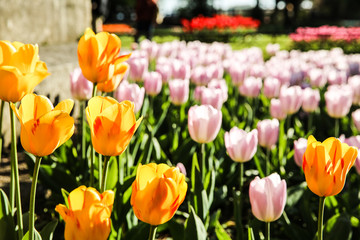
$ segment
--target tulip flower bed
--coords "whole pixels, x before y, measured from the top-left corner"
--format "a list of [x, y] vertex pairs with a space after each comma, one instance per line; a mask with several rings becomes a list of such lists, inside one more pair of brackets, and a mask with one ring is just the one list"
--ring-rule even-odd
[[182, 19], [181, 23], [182, 23], [184, 33], [183, 38], [187, 41], [199, 40], [205, 42], [212, 42], [216, 41], [225, 42], [229, 42], [230, 38], [237, 34], [242, 34], [256, 31], [260, 24], [260, 21], [250, 17], [238, 16], [219, 15], [215, 15], [212, 17], [208, 17], [200, 16], [190, 19]]
[[[130, 53], [120, 53], [120, 38], [107, 33], [95, 34], [88, 28], [78, 44], [79, 67], [71, 75], [71, 90], [74, 100], [66, 99], [54, 107], [48, 98], [31, 93], [33, 88], [48, 75], [46, 64], [39, 59], [37, 46], [0, 41], [0, 99], [11, 106], [11, 129], [15, 137], [16, 116], [21, 124], [20, 139], [29, 168], [33, 174], [30, 198], [29, 214], [22, 211], [17, 165], [16, 137], [12, 139], [12, 171], [10, 192], [7, 196], [0, 188], [0, 239], [156, 239], [312, 239], [360, 239], [360, 208], [359, 185], [360, 161], [357, 148], [360, 144], [360, 74], [360, 55], [345, 55], [341, 49], [301, 52], [296, 50], [280, 51], [278, 45], [273, 44], [266, 47], [271, 59], [264, 61], [262, 50], [256, 47], [233, 51], [229, 44], [173, 41], [160, 44], [144, 40], [137, 49]], [[36, 191], [37, 180], [49, 194], [42, 199]], [[76, 120], [70, 114], [74, 104], [80, 104], [80, 116]], [[17, 88], [10, 86], [10, 80], [16, 83]]]
[[295, 32], [289, 35], [293, 42], [293, 48], [298, 49], [303, 51], [324, 49], [328, 50], [333, 48], [338, 47], [342, 48], [345, 53], [360, 53], [360, 49], [359, 45], [360, 39], [360, 27], [346, 27], [326, 26], [316, 27], [318, 28], [306, 27], [305, 28], [301, 27], [297, 28]]

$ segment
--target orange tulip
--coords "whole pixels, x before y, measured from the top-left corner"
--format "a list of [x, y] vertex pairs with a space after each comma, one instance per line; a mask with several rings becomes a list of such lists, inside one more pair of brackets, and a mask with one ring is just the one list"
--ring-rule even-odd
[[102, 91], [103, 92], [112, 92], [115, 90], [116, 90], [120, 83], [123, 79], [125, 74], [129, 67], [130, 66], [126, 63], [120, 63], [115, 66], [114, 76], [110, 79], [102, 83], [99, 83], [97, 86], [98, 90]]
[[116, 156], [121, 154], [125, 150], [142, 119], [142, 117], [136, 121], [134, 110], [134, 104], [129, 101], [117, 102], [114, 98], [97, 96], [90, 99], [86, 111], [87, 120], [90, 127], [92, 144], [96, 152], [106, 156]]
[[36, 85], [38, 85], [43, 79], [49, 75], [47, 68], [45, 63], [39, 60], [38, 51], [38, 45], [25, 44], [18, 42], [0, 41], [0, 98], [1, 100], [15, 103], [19, 101], [27, 94], [32, 92]]
[[44, 96], [38, 96], [35, 94], [27, 94], [21, 101], [19, 109], [12, 103], [11, 107], [15, 113], [21, 124], [21, 134], [20, 132], [21, 143], [24, 149], [28, 152], [40, 157], [49, 155], [57, 148], [69, 139], [73, 135], [74, 129], [74, 119], [69, 115], [72, 109], [74, 104], [73, 100], [69, 99], [62, 101], [54, 108], [49, 99]]
[[77, 51], [79, 64], [85, 78], [94, 83], [101, 83], [109, 80], [113, 78], [115, 70], [117, 65], [125, 61], [129, 58], [131, 54], [119, 56], [121, 45], [121, 40], [116, 35], [105, 32], [101, 32], [96, 34], [89, 28], [87, 28], [84, 34], [79, 41]]
[[110, 232], [111, 224], [110, 218], [114, 200], [114, 191], [108, 190], [101, 194], [95, 189], [90, 187], [80, 186], [71, 192], [68, 197], [69, 208], [62, 204], [57, 205], [55, 209], [65, 221], [65, 233], [64, 231], [65, 240], [90, 240], [88, 239], [104, 240], [108, 238]]
[[328, 138], [323, 142], [318, 142], [312, 135], [308, 139], [307, 147], [303, 157], [303, 168], [305, 176], [309, 189], [318, 196], [323, 197], [337, 195], [343, 188], [345, 183], [346, 175], [354, 163], [358, 153], [357, 148], [348, 146], [348, 145], [333, 137]]
[[151, 225], [156, 226], [166, 222], [170, 220], [184, 200], [187, 192], [187, 184], [185, 181], [185, 177], [178, 168], [170, 167], [165, 164], [160, 164], [150, 163], [150, 164], [138, 166], [136, 178], [132, 185], [132, 191], [131, 202], [134, 212], [138, 219]]

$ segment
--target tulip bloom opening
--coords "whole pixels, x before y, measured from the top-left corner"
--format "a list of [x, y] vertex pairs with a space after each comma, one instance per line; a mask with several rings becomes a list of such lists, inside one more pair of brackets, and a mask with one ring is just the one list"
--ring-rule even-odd
[[38, 45], [25, 44], [18, 42], [0, 41], [0, 98], [1, 100], [14, 103], [19, 101], [27, 94], [32, 92], [36, 85], [38, 85], [43, 79], [49, 75], [47, 68], [45, 63], [39, 60], [38, 49]]
[[128, 101], [124, 101], [120, 103], [110, 97], [105, 97], [97, 96], [90, 99], [86, 111], [87, 119], [90, 127], [92, 144], [97, 153], [107, 156], [118, 156], [125, 150], [142, 119], [142, 117], [136, 121], [134, 110], [134, 103]]
[[337, 195], [344, 187], [346, 176], [351, 167], [354, 163], [358, 154], [357, 148], [348, 146], [348, 145], [333, 137], [328, 138], [323, 142], [318, 142], [312, 135], [308, 139], [307, 147], [303, 159], [303, 165], [302, 165], [307, 183], [310, 190], [318, 196], [323, 197]]
[[136, 178], [132, 185], [132, 191], [131, 202], [134, 212], [138, 219], [151, 225], [156, 226], [165, 223], [171, 219], [185, 198], [187, 190], [187, 184], [185, 181], [185, 176], [180, 172], [179, 168], [171, 167], [165, 164], [159, 164], [152, 163], [145, 165], [138, 165]]
[[38, 96], [35, 94], [27, 94], [21, 101], [19, 109], [12, 103], [11, 107], [15, 113], [21, 124], [21, 134], [20, 132], [21, 143], [24, 149], [28, 152], [40, 157], [50, 155], [57, 148], [69, 139], [73, 135], [74, 129], [74, 119], [69, 115], [72, 109], [74, 104], [73, 100], [69, 99], [62, 101], [54, 108], [49, 99], [44, 96]]
[[57, 205], [55, 209], [65, 221], [65, 240], [86, 240], [90, 239], [103, 240], [107, 239], [109, 235], [111, 227], [111, 222], [110, 218], [114, 200], [114, 192], [110, 190], [106, 191], [101, 194], [95, 189], [90, 187], [80, 186], [71, 192], [68, 197], [69, 208], [62, 204]]

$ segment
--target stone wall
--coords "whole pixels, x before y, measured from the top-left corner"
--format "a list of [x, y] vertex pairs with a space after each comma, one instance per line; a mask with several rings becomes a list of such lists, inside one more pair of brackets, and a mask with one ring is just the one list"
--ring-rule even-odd
[[0, 40], [20, 41], [26, 43], [51, 44], [73, 41], [79, 38], [87, 27], [91, 26], [91, 0], [0, 0]]

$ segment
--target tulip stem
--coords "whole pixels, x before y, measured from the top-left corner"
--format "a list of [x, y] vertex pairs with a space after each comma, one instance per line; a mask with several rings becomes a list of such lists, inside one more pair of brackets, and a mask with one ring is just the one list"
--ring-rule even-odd
[[335, 118], [335, 124], [334, 131], [334, 135], [337, 139], [339, 136], [339, 118]]
[[108, 165], [110, 161], [108, 160], [110, 160], [110, 156], [104, 156], [104, 167], [103, 169], [104, 171], [102, 175], [101, 186], [101, 192], [104, 192], [106, 189], [107, 171], [108, 173]]
[[86, 157], [86, 131], [85, 114], [85, 107], [86, 103], [85, 101], [81, 101], [80, 104], [80, 115], [81, 121], [81, 153], [82, 161], [85, 161]]
[[35, 226], [34, 228], [35, 218], [35, 204], [36, 190], [38, 178], [39, 168], [40, 170], [41, 157], [38, 157], [37, 155], [35, 162], [35, 166], [34, 166], [32, 182], [30, 196], [29, 215], [29, 240], [33, 240], [34, 238]]
[[310, 132], [312, 128], [313, 118], [313, 113], [309, 113], [308, 118], [308, 132]]
[[266, 166], [266, 176], [269, 176], [270, 172], [270, 152], [271, 152], [269, 148], [266, 148], [266, 162], [265, 160]]
[[[17, 209], [17, 215], [18, 233], [19, 239], [22, 239], [23, 235], [23, 228], [22, 207], [21, 203], [20, 186], [19, 177], [18, 166], [18, 162], [16, 136], [15, 115], [15, 114], [11, 107], [9, 102], [10, 117], [11, 121], [11, 188], [10, 190], [14, 191], [15, 189], [15, 194], [12, 192], [9, 196], [13, 198], [15, 196], [16, 205]], [[14, 211], [14, 207], [12, 206], [12, 211]], [[11, 201], [12, 205], [13, 204], [13, 199]]]
[[147, 239], [151, 240], [154, 240], [156, 235], [157, 226], [150, 225], [149, 238]]
[[[93, 146], [91, 146], [91, 150], [90, 167], [90, 187], [93, 187], [94, 185], [94, 169], [95, 155], [95, 151]], [[93, 83], [93, 86], [92, 97], [95, 97], [96, 96], [97, 88], [97, 83]]]
[[5, 104], [5, 101], [0, 100], [1, 101], [0, 112], [0, 165], [2, 162], [2, 144], [3, 146], [2, 142], [3, 143], [2, 133], [3, 113], [4, 108]]
[[266, 240], [270, 240], [270, 222], [265, 222], [265, 238]]
[[97, 83], [93, 83], [92, 97], [95, 97], [97, 92]]
[[323, 240], [323, 219], [324, 209], [325, 197], [320, 197], [319, 200], [319, 205], [318, 222], [318, 240]]
[[244, 163], [241, 162], [240, 165], [240, 185], [239, 189], [240, 191], [240, 195], [238, 196], [239, 200], [238, 199], [239, 205], [239, 215], [237, 231], [237, 239], [241, 239], [239, 240], [245, 239], [244, 236], [243, 232], [242, 215], [243, 196], [243, 192], [244, 172]]
[[201, 169], [202, 175], [202, 179], [205, 179], [205, 174], [206, 176], [205, 171], [206, 173], [205, 168], [206, 170], [205, 161], [205, 143], [201, 143], [201, 163], [202, 165], [200, 171]]
[[102, 190], [103, 186], [102, 187], [103, 179], [103, 173], [102, 156], [99, 152], [98, 157], [98, 177], [99, 189]]

